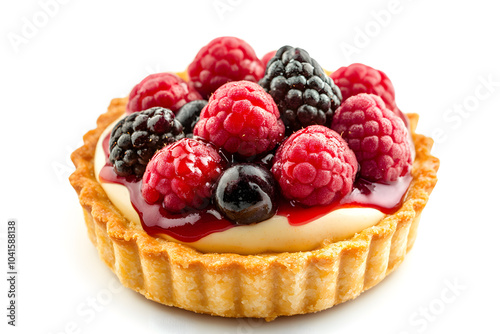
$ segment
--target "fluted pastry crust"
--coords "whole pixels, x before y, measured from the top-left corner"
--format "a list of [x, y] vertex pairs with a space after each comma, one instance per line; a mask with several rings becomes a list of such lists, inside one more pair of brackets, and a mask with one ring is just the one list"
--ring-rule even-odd
[[78, 194], [83, 210], [90, 240], [96, 247], [102, 260], [110, 267], [124, 285], [159, 303], [197, 312], [227, 317], [254, 317], [272, 320], [279, 316], [316, 312], [354, 298], [378, 283], [399, 266], [414, 243], [421, 213], [437, 180], [436, 175], [440, 160], [430, 155], [433, 139], [415, 133], [418, 118], [418, 114], [409, 114], [412, 135], [416, 150], [416, 157], [412, 169], [413, 179], [402, 207], [395, 214], [387, 216], [375, 226], [366, 229], [347, 240], [335, 242], [324, 241], [321, 247], [312, 251], [284, 253], [269, 253], [253, 255], [202, 253], [188, 246], [148, 235], [139, 224], [128, 221], [111, 202], [96, 179], [93, 164], [95, 148], [101, 134], [108, 125], [124, 113], [127, 98], [120, 98], [112, 100], [107, 112], [97, 119], [97, 128], [88, 132], [84, 137], [84, 145], [72, 153], [72, 159], [77, 169], [70, 177], [70, 181]]

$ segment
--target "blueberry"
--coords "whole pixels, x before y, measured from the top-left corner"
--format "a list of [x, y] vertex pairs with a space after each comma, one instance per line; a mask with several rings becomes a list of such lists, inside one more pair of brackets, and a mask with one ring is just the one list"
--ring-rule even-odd
[[195, 100], [185, 104], [180, 108], [175, 117], [179, 122], [183, 125], [185, 134], [191, 134], [195, 125], [198, 122], [201, 111], [205, 106], [208, 102], [205, 100]]
[[259, 165], [244, 163], [234, 165], [224, 171], [217, 183], [215, 193], [215, 203], [220, 212], [224, 214], [227, 219], [237, 224], [246, 224], [257, 223], [267, 219], [275, 215], [277, 208], [277, 187], [274, 178], [269, 170]]

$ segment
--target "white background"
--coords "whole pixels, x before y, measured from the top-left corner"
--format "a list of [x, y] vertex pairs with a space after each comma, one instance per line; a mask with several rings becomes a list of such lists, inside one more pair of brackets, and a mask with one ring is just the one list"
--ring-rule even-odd
[[[500, 52], [498, 11], [489, 0], [461, 1], [402, 0], [350, 1], [260, 1], [238, 0], [174, 1], [85, 1], [28, 0], [24, 1], [2, 1], [0, 8], [1, 199], [0, 304], [1, 333], [18, 333], [300, 333], [304, 332], [409, 334], [418, 333], [499, 333], [499, 250], [500, 220], [498, 215], [500, 90]], [[196, 314], [159, 305], [128, 289], [120, 289], [113, 274], [100, 260], [88, 238], [77, 197], [67, 179], [73, 168], [68, 155], [81, 144], [81, 135], [94, 127], [98, 115], [104, 112], [111, 98], [127, 95], [131, 88], [145, 76], [154, 72], [184, 70], [200, 48], [214, 38], [223, 35], [238, 36], [252, 45], [259, 56], [286, 44], [304, 48], [326, 69], [333, 70], [354, 62], [362, 62], [388, 73], [395, 87], [397, 103], [403, 111], [421, 114], [418, 131], [437, 139], [433, 152], [441, 159], [438, 183], [423, 214], [415, 247], [400, 268], [380, 284], [355, 300], [316, 314], [277, 319], [270, 323], [254, 320], [225, 319]], [[11, 217], [18, 220], [18, 316], [16, 329], [6, 325], [6, 223]]]

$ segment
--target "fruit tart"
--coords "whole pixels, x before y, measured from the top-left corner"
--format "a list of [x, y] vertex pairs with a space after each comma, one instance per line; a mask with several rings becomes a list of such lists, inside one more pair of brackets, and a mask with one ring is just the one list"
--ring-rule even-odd
[[266, 55], [263, 63], [245, 41], [232, 37], [220, 37], [202, 48], [183, 74], [161, 73], [148, 76], [133, 88], [129, 96], [112, 100], [107, 112], [99, 117], [96, 128], [84, 135], [84, 145], [71, 155], [77, 169], [69, 178], [79, 197], [90, 238], [102, 259], [126, 286], [157, 302], [197, 312], [226, 317], [255, 317], [271, 320], [279, 316], [317, 312], [354, 298], [381, 281], [401, 263], [414, 244], [421, 213], [437, 180], [438, 159], [431, 155], [432, 140], [415, 132], [419, 115], [402, 113], [396, 106], [393, 85], [384, 73], [363, 64], [353, 64], [328, 74], [304, 49], [285, 46]]

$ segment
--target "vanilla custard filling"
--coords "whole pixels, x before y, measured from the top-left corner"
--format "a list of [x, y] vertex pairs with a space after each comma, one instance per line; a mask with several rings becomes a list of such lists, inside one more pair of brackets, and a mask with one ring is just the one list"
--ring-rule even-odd
[[[346, 239], [361, 231], [378, 223], [386, 215], [380, 211], [372, 208], [341, 208], [333, 211], [311, 222], [301, 225], [290, 225], [286, 217], [278, 215], [260, 223], [248, 225], [239, 225], [223, 231], [212, 233], [194, 242], [182, 242], [166, 234], [158, 235], [167, 240], [185, 244], [203, 252], [251, 254], [256, 254], [264, 252], [284, 252], [307, 251], [319, 247], [324, 240], [338, 241]], [[140, 226], [141, 224], [139, 216], [131, 203], [128, 189], [124, 186], [119, 184], [103, 182], [99, 179], [99, 174], [106, 161], [102, 143], [104, 139], [111, 131], [114, 126], [119, 120], [117, 120], [104, 131], [97, 144], [94, 162], [94, 169], [96, 178], [103, 188], [111, 202], [117, 207], [126, 218]]]

